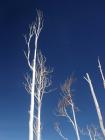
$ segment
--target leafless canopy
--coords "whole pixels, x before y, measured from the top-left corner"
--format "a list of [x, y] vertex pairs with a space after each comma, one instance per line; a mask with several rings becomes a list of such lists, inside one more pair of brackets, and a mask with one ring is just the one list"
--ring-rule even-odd
[[67, 79], [63, 85], [61, 87], [61, 91], [62, 89], [63, 96], [62, 100], [59, 101], [58, 106], [59, 113], [63, 115], [66, 115], [67, 111], [66, 109], [68, 106], [72, 106], [73, 104], [75, 111], [78, 111], [78, 108], [74, 106], [74, 104], [72, 98], [72, 92], [71, 87], [74, 81], [74, 79], [71, 75], [71, 77]]
[[[72, 84], [74, 81], [73, 77], [71, 76], [70, 78], [65, 81], [65, 82], [61, 87], [62, 93], [63, 93], [62, 97], [64, 97], [59, 101], [58, 106], [58, 115], [61, 116], [62, 116], [68, 119], [69, 121], [69, 123], [71, 123], [74, 129], [76, 134], [77, 140], [81, 140], [80, 139], [78, 128], [76, 119], [76, 115], [75, 113], [78, 109], [79, 108], [75, 107], [72, 97], [72, 92], [71, 88]], [[72, 114], [71, 116], [68, 112], [68, 107], [70, 107]], [[59, 129], [56, 129], [60, 131], [58, 132], [61, 132], [60, 129], [60, 128], [58, 127], [56, 128], [59, 128]]]
[[35, 93], [38, 93], [39, 89], [40, 91], [40, 101], [41, 103], [44, 93], [47, 93], [48, 92], [47, 88], [51, 86], [52, 83], [51, 78], [49, 75], [52, 71], [49, 67], [49, 70], [46, 66], [46, 58], [42, 55], [41, 51], [38, 51], [37, 55], [37, 59], [36, 72], [36, 89], [35, 87], [36, 91]]
[[[29, 68], [33, 71], [34, 67], [34, 62], [36, 59], [37, 45], [37, 41], [38, 43], [39, 36], [43, 28], [43, 13], [39, 10], [37, 10], [37, 14], [35, 22], [34, 22], [30, 25], [29, 26], [29, 32], [28, 36], [26, 35], [24, 36], [25, 38], [26, 43], [27, 47], [27, 51], [24, 52], [25, 55], [28, 63]], [[35, 58], [31, 59], [32, 56], [31, 51], [31, 44], [32, 38], [36, 38], [33, 40], [35, 41], [34, 48], [34, 57]]]

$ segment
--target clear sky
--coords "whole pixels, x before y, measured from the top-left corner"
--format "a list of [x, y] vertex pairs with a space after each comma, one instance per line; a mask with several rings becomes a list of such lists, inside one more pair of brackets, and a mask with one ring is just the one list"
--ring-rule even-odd
[[[53, 123], [57, 121], [61, 123], [62, 130], [64, 130], [65, 135], [71, 140], [75, 140], [74, 132], [70, 124], [66, 120], [59, 117], [54, 116], [54, 110], [56, 109], [57, 103], [60, 97], [59, 95], [60, 91], [60, 84], [73, 72], [77, 79], [73, 87], [74, 94], [73, 98], [76, 105], [79, 107], [80, 111], [77, 115], [77, 120], [80, 127], [84, 127], [88, 124], [92, 123], [98, 125], [98, 121], [97, 116], [89, 88], [87, 84], [83, 77], [87, 71], [91, 76], [99, 102], [101, 107], [104, 120], [105, 120], [105, 91], [103, 87], [98, 67], [97, 59], [99, 55], [103, 68], [104, 73], [105, 75], [105, 1], [81, 0], [55, 0], [51, 1], [47, 0], [1, 0], [0, 3], [0, 140], [28, 140], [28, 120], [29, 116], [28, 113], [30, 102], [30, 95], [25, 91], [23, 83], [25, 82], [24, 76], [28, 70], [27, 62], [22, 51], [26, 49], [26, 46], [24, 38], [24, 34], [28, 33], [28, 26], [35, 20], [36, 12], [36, 8], [42, 10], [44, 14], [44, 27], [42, 32], [40, 36], [39, 45], [38, 47], [42, 50], [42, 53], [46, 56], [47, 60], [47, 65], [53, 68], [55, 70], [52, 74], [52, 82], [53, 80], [52, 88], [57, 88], [57, 90], [44, 96], [43, 100], [42, 115], [42, 123], [43, 129], [42, 136], [43, 140], [62, 140], [59, 136], [55, 131], [53, 127]], [[86, 137], [81, 140], [86, 140]]]

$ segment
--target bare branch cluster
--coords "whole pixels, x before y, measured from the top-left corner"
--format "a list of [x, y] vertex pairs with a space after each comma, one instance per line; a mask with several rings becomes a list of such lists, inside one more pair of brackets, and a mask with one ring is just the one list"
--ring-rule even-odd
[[69, 139], [67, 138], [63, 135], [60, 127], [58, 123], [55, 123], [54, 126], [55, 129], [59, 135], [59, 137], [60, 135], [62, 139], [67, 140]]
[[[41, 31], [43, 27], [43, 13], [39, 10], [37, 10], [37, 16], [35, 22], [30, 25], [29, 28], [29, 33], [27, 37], [25, 34], [24, 38], [25, 36], [25, 40], [27, 45], [27, 51], [25, 52], [24, 53], [28, 63], [29, 68], [33, 71], [33, 61], [35, 61], [35, 59], [37, 48], [37, 42]], [[30, 58], [32, 54], [31, 53], [31, 44], [30, 46], [31, 42], [31, 41], [34, 36], [35, 38], [35, 44], [34, 48], [35, 46], [34, 50], [35, 48], [34, 53], [34, 57], [31, 61], [31, 58]]]
[[[58, 106], [58, 110], [59, 116], [62, 116], [67, 118], [72, 125], [76, 133], [77, 140], [80, 140], [80, 138], [77, 124], [75, 112], [76, 110], [76, 108], [72, 99], [71, 86], [74, 80], [71, 76], [69, 79], [67, 79], [63, 85], [62, 87], [61, 85], [61, 89], [63, 93], [63, 99], [59, 101]], [[68, 108], [69, 106], [72, 112], [72, 116], [70, 116], [68, 112]]]
[[31, 93], [32, 85], [32, 80], [31, 75], [27, 74], [26, 73], [25, 78], [26, 81], [24, 85], [26, 90], [29, 94]]
[[103, 140], [104, 139], [102, 135], [102, 132], [101, 134], [98, 128], [99, 127], [95, 127], [93, 124], [89, 126], [87, 125], [86, 129], [84, 129], [80, 130], [81, 134], [84, 135], [88, 136], [90, 139], [91, 140]]
[[46, 64], [45, 65], [46, 61], [46, 59], [42, 54], [40, 50], [37, 54], [37, 58], [36, 73], [36, 86], [35, 84], [36, 88], [35, 86], [36, 91], [36, 93], [35, 91], [37, 98], [39, 93], [40, 94], [40, 98], [39, 99], [41, 103], [44, 93], [48, 92], [46, 90], [46, 89], [51, 86], [52, 83], [51, 78], [50, 76], [49, 78], [49, 75], [52, 71], [45, 66]]

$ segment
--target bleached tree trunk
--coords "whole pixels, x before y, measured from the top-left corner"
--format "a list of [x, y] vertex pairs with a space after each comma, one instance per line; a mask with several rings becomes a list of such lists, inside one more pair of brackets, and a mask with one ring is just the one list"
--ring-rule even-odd
[[74, 104], [75, 103], [71, 102], [72, 110], [74, 123], [76, 135], [77, 136], [77, 140], [80, 140], [79, 132], [77, 124], [75, 112], [74, 108]]
[[41, 108], [39, 104], [38, 109], [38, 126], [37, 130], [38, 128], [37, 132], [38, 130], [37, 140], [41, 140], [41, 118], [40, 120], [41, 116]]
[[34, 66], [32, 78], [32, 90], [31, 95], [30, 108], [30, 113], [29, 126], [29, 140], [33, 140], [33, 133], [34, 119], [34, 92], [35, 78], [35, 60], [34, 62]]
[[[28, 64], [29, 67], [31, 72], [31, 77], [27, 76], [29, 77], [26, 77], [26, 80], [28, 85], [25, 86], [27, 87], [25, 87], [27, 91], [31, 94], [30, 106], [29, 117], [29, 140], [34, 140], [34, 112], [35, 96], [37, 99], [37, 96], [35, 92], [36, 92], [35, 90], [36, 86], [35, 88], [36, 82], [36, 63], [37, 49], [38, 39], [41, 31], [43, 27], [42, 13], [41, 12], [37, 10], [37, 13], [36, 22], [30, 26], [30, 29], [28, 37], [25, 36], [26, 43], [28, 48], [27, 52], [25, 52], [25, 54]], [[34, 51], [33, 59], [32, 56], [32, 55], [30, 51], [31, 51], [31, 41], [33, 37], [35, 38]]]
[[85, 79], [88, 83], [90, 87], [91, 92], [95, 106], [97, 113], [99, 121], [100, 127], [105, 138], [105, 131], [103, 119], [101, 112], [100, 107], [97, 100], [93, 86], [89, 75], [90, 74], [86, 73], [86, 77], [84, 77]]
[[31, 97], [31, 101], [30, 105], [31, 103], [30, 108], [30, 114], [29, 127], [29, 140], [33, 140], [34, 139], [33, 134], [34, 130], [33, 132], [34, 124], [34, 102], [35, 98], [34, 100], [35, 92], [35, 83], [36, 69], [36, 59], [37, 45], [38, 37], [36, 36], [35, 40], [35, 44], [34, 57], [33, 62], [32, 75], [32, 88]]
[[[37, 136], [37, 140], [41, 140], [41, 102], [39, 102], [38, 105], [38, 127], [37, 125], [38, 129], [37, 127], [37, 134], [38, 132]], [[40, 98], [40, 97], [41, 96], [37, 97]]]

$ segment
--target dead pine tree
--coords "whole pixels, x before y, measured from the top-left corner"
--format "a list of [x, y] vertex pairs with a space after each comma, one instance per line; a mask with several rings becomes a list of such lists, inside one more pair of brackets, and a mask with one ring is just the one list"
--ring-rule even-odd
[[[98, 117], [100, 127], [102, 132], [105, 138], [105, 130], [104, 123], [101, 111], [98, 101], [96, 95], [92, 82], [90, 77], [88, 73], [86, 73], [86, 77], [83, 78], [87, 81], [88, 85], [89, 83], [90, 90], [92, 95], [96, 110]], [[102, 69], [101, 64], [99, 59], [98, 57], [98, 61], [99, 67], [98, 65], [99, 69], [102, 79], [104, 87], [105, 89], [105, 81]]]
[[[46, 58], [42, 55], [41, 51], [38, 51], [38, 40], [43, 27], [43, 15], [41, 11], [37, 10], [37, 14], [36, 21], [30, 26], [29, 27], [29, 33], [28, 38], [26, 35], [25, 38], [27, 46], [27, 50], [28, 51], [24, 52], [27, 60], [30, 71], [28, 72], [30, 73], [25, 76], [26, 82], [25, 87], [28, 93], [30, 93], [31, 98], [30, 101], [29, 119], [29, 140], [34, 140], [34, 136], [36, 140], [41, 140], [41, 113], [42, 99], [45, 92], [45, 88], [49, 87], [51, 85], [51, 81], [49, 77], [48, 79], [48, 75], [51, 71], [48, 70], [45, 65], [46, 61]], [[32, 40], [34, 40], [34, 45], [30, 44], [32, 43]]]
[[[76, 116], [76, 112], [78, 109], [79, 108], [75, 107], [72, 97], [71, 86], [73, 82], [73, 80], [74, 80], [72, 76], [68, 79], [67, 79], [63, 85], [62, 87], [61, 85], [61, 89], [63, 94], [62, 96], [63, 98], [59, 101], [58, 106], [58, 116], [61, 116], [67, 118], [72, 125], [75, 131], [76, 136], [77, 140], [80, 140], [80, 137], [77, 123]], [[70, 114], [68, 112], [68, 107], [70, 108], [72, 112], [72, 116], [70, 116]]]

